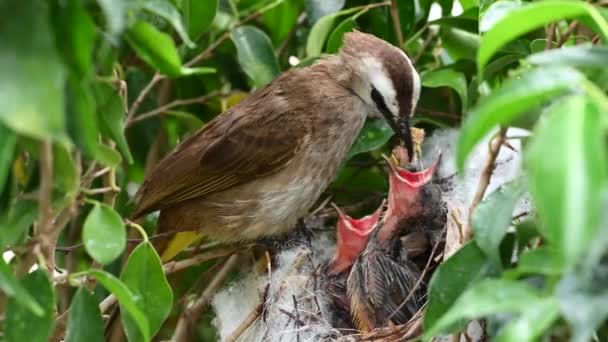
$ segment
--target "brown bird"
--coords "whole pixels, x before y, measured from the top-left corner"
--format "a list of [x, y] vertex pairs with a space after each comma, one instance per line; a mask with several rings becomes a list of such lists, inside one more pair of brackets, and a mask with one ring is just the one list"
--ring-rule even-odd
[[425, 292], [424, 285], [414, 288], [421, 274], [419, 268], [411, 261], [399, 235], [423, 214], [428, 211], [428, 207], [437, 204], [425, 202], [425, 186], [432, 178], [438, 164], [439, 159], [431, 167], [419, 172], [412, 172], [394, 165], [390, 162], [390, 184], [387, 210], [384, 216], [377, 224], [364, 251], [357, 259], [351, 270], [347, 283], [347, 292], [349, 297], [352, 317], [359, 330], [366, 332], [386, 325], [389, 320], [396, 324], [406, 323], [418, 310], [422, 305]]
[[160, 209], [158, 232], [181, 231], [196, 231], [215, 241], [228, 242], [249, 241], [284, 235], [306, 214], [335, 176], [368, 116], [381, 114], [404, 143], [411, 156], [412, 146], [408, 120], [413, 113], [420, 93], [420, 78], [403, 50], [371, 35], [355, 31], [345, 34], [344, 44], [338, 55], [322, 59], [311, 67], [291, 69], [208, 123], [199, 131], [183, 142], [151, 171], [144, 181], [136, 196], [135, 218]]

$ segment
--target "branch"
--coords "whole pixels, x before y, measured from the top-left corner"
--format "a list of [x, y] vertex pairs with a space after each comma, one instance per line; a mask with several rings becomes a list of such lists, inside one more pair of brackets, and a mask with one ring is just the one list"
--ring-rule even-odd
[[231, 270], [236, 266], [239, 260], [238, 254], [233, 254], [228, 259], [197, 300], [183, 312], [178, 322], [174, 333], [171, 339], [172, 342], [186, 341], [193, 323], [197, 322], [212, 296], [218, 290]]
[[148, 84], [142, 89], [137, 97], [134, 101], [129, 110], [127, 115], [126, 122], [128, 122], [132, 120], [143, 101], [158, 82], [166, 77], [157, 72], [154, 75]]
[[127, 129], [133, 125], [140, 122], [162, 114], [167, 111], [171, 109], [176, 107], [194, 104], [199, 104], [207, 102], [210, 99], [217, 96], [225, 96], [228, 94], [217, 90], [209, 93], [205, 95], [194, 98], [186, 99], [178, 99], [161, 106], [155, 109], [132, 118], [126, 121], [125, 125], [125, 129]]
[[497, 137], [490, 142], [489, 155], [481, 175], [477, 191], [472, 202], [469, 210], [468, 227], [466, 231], [465, 230], [464, 242], [471, 240], [473, 234], [472, 229], [472, 218], [476, 208], [483, 198], [491, 179], [494, 168], [494, 164], [499, 153], [501, 147], [506, 140], [507, 127], [501, 127]]
[[397, 0], [391, 0], [390, 12], [397, 37], [399, 48], [403, 49], [404, 40], [403, 35], [401, 28], [400, 16], [399, 15], [397, 4]]
[[250, 312], [246, 318], [233, 332], [225, 341], [228, 342], [236, 342], [238, 339], [251, 325], [260, 315], [262, 312], [263, 307], [263, 303], [258, 303], [254, 309]]
[[578, 29], [579, 22], [577, 20], [573, 20], [575, 21], [572, 21], [568, 28], [562, 35], [557, 43], [557, 47], [561, 47], [565, 44], [572, 34], [573, 33]]

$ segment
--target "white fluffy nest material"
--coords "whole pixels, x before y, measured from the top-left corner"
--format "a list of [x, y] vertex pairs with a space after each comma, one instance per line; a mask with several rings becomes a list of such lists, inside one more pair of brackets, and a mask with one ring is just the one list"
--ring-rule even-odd
[[[333, 320], [329, 302], [318, 283], [319, 277], [315, 276], [319, 266], [328, 260], [335, 248], [335, 243], [326, 236], [321, 236], [312, 242], [312, 249], [307, 243], [282, 251], [277, 257], [277, 265], [269, 275], [256, 276], [252, 274], [222, 289], [211, 301], [217, 315], [214, 323], [218, 329], [222, 341], [226, 341], [256, 310], [262, 308], [260, 303], [265, 303], [260, 315], [240, 335], [237, 341], [274, 341], [278, 342], [333, 341], [355, 341], [361, 335], [344, 335], [330, 324]], [[457, 130], [437, 130], [422, 146], [428, 160], [424, 160], [424, 165], [429, 165], [436, 156], [437, 151], [442, 151], [443, 159], [437, 174], [438, 179], [451, 177], [451, 190], [442, 194], [449, 210], [444, 258], [450, 255], [461, 246], [459, 232], [455, 227], [468, 217], [468, 207], [477, 189], [480, 174], [487, 158], [488, 145], [487, 141], [480, 144], [469, 158], [464, 177], [455, 176], [455, 147], [457, 139]], [[495, 169], [486, 195], [519, 175], [521, 163], [520, 153], [521, 145], [518, 139], [510, 141], [514, 149], [502, 148], [498, 156]], [[515, 214], [532, 211], [526, 195], [515, 210]], [[526, 130], [510, 129], [507, 136], [521, 136], [527, 134]]]

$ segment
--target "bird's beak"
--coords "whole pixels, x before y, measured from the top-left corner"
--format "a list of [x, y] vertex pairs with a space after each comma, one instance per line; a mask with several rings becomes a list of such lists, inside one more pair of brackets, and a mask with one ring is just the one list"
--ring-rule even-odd
[[402, 116], [397, 119], [388, 111], [381, 111], [382, 114], [391, 128], [399, 139], [403, 142], [408, 153], [408, 162], [412, 159], [413, 155], [413, 144], [410, 129], [409, 116]]
[[365, 248], [370, 236], [380, 217], [384, 205], [384, 201], [375, 212], [360, 219], [355, 219], [347, 215], [333, 203], [332, 204], [338, 213], [337, 232], [337, 249], [330, 270], [331, 273], [340, 273], [345, 271], [350, 268], [358, 256]]

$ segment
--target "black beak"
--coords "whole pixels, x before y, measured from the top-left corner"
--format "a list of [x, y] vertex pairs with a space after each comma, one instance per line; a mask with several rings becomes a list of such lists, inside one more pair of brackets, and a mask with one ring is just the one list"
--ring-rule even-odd
[[392, 114], [388, 111], [382, 111], [382, 113], [389, 125], [393, 130], [398, 138], [403, 142], [408, 153], [408, 159], [411, 160], [413, 156], [413, 146], [411, 134], [410, 130], [409, 117], [401, 117], [396, 121]]

